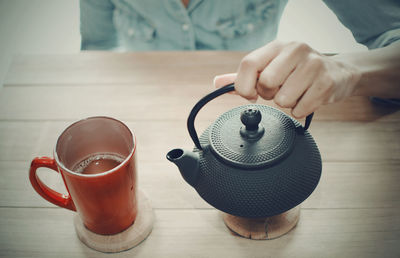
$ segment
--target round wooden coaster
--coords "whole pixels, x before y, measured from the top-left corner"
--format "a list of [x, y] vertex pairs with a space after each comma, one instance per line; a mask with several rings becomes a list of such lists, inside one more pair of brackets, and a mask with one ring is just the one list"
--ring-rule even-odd
[[120, 233], [112, 235], [102, 235], [94, 233], [85, 227], [78, 214], [74, 215], [74, 224], [76, 233], [81, 241], [88, 246], [98, 251], [110, 253], [123, 251], [131, 248], [137, 245], [147, 238], [150, 233], [151, 232], [154, 220], [154, 214], [150, 202], [142, 191], [138, 189], [138, 213], [134, 223], [127, 229]]
[[235, 233], [243, 237], [251, 239], [259, 240], [272, 239], [277, 238], [285, 234], [291, 230], [297, 223], [299, 219], [300, 213], [300, 206], [296, 206], [296, 207], [285, 212], [271, 217], [261, 218], [247, 218], [234, 216], [223, 212], [223, 219], [227, 227]]

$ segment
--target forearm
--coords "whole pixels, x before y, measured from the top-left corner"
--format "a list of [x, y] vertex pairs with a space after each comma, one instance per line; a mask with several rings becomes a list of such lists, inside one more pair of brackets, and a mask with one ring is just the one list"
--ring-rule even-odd
[[359, 79], [353, 91], [353, 95], [364, 96], [373, 96], [385, 98], [400, 98], [400, 42], [396, 42], [386, 47], [378, 49], [371, 50], [367, 52], [363, 52], [347, 54], [341, 54], [331, 57], [336, 60], [353, 66], [358, 73]]

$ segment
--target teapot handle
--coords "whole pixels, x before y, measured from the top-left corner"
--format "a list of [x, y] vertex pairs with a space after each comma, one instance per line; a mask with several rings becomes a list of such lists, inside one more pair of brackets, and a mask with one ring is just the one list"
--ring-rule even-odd
[[[234, 83], [231, 83], [216, 90], [203, 97], [203, 98], [198, 101], [191, 111], [188, 118], [187, 122], [187, 126], [190, 136], [192, 139], [196, 147], [200, 150], [202, 150], [202, 148], [196, 131], [194, 125], [194, 121], [200, 109], [210, 101], [221, 95], [235, 90], [234, 85]], [[304, 127], [304, 131], [308, 129], [311, 123], [312, 118], [314, 114], [315, 113], [312, 113], [306, 117], [306, 119]]]

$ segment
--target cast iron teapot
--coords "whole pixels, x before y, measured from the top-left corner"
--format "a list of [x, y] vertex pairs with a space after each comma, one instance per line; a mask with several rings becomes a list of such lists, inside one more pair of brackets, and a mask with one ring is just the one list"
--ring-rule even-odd
[[202, 98], [193, 108], [187, 120], [188, 131], [196, 147], [191, 151], [179, 149], [174, 149], [168, 152], [167, 159], [176, 164], [186, 182], [193, 186], [202, 198], [217, 209], [236, 216], [253, 218], [273, 216], [284, 212], [298, 205], [308, 197], [316, 187], [320, 179], [322, 166], [319, 150], [312, 137], [307, 130], [311, 122], [313, 113], [307, 117], [304, 128], [299, 122], [277, 109], [265, 105], [251, 104], [237, 107], [223, 114], [198, 138], [194, 125], [195, 118], [200, 109], [211, 100], [223, 94], [234, 90], [234, 85], [230, 84], [215, 91]]

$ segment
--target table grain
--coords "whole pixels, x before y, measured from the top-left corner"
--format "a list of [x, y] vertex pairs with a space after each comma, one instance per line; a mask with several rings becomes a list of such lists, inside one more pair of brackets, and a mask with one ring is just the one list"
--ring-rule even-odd
[[[60, 55], [19, 55], [13, 59], [0, 94], [0, 257], [300, 257], [400, 257], [400, 109], [375, 105], [365, 97], [352, 97], [342, 102], [322, 107], [315, 114], [310, 130], [320, 149], [323, 162], [321, 181], [315, 191], [301, 206], [301, 218], [295, 229], [278, 239], [261, 241], [249, 240], [234, 235], [225, 227], [220, 213], [201, 199], [194, 190], [184, 182], [175, 166], [164, 158], [169, 149], [177, 147], [191, 149], [193, 145], [186, 130], [186, 119], [193, 105], [203, 96], [213, 90], [212, 81], [215, 75], [235, 71], [245, 52], [200, 51], [196, 52], [150, 52], [132, 53], [88, 52]], [[73, 212], [57, 207], [41, 198], [29, 184], [28, 171], [31, 159], [37, 156], [51, 156], [57, 137], [66, 126], [79, 119], [97, 115], [112, 116], [126, 123], [136, 134], [138, 146], [138, 185], [150, 198], [156, 218], [152, 234], [140, 245], [123, 253], [104, 254], [86, 247], [76, 236], [72, 223]], [[247, 101], [231, 93], [214, 100], [201, 110], [196, 121], [196, 127], [201, 132], [222, 113]], [[51, 170], [41, 169], [37, 172], [46, 183], [55, 189], [66, 192], [61, 177]], [[271, 101], [258, 100], [263, 104], [275, 106]]]

